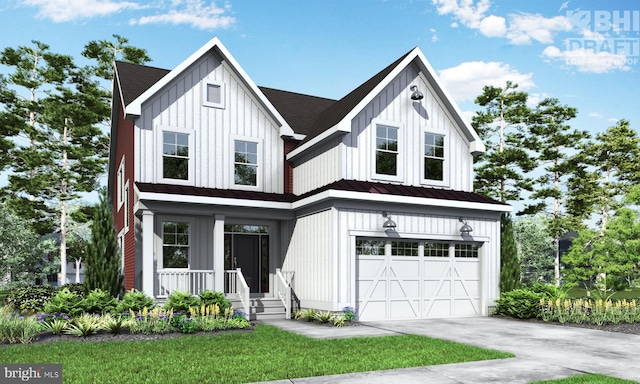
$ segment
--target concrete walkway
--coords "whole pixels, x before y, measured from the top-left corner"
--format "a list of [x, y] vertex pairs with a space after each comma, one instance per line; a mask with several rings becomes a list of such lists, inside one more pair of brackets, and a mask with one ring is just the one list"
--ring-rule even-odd
[[562, 378], [584, 373], [597, 373], [640, 382], [640, 335], [631, 335], [580, 328], [484, 317], [402, 321], [368, 322], [356, 327], [331, 328], [298, 321], [280, 320], [265, 322], [272, 325], [313, 338], [372, 337], [400, 334], [417, 334], [513, 353], [516, 358], [466, 363], [441, 365], [401, 369], [275, 381], [271, 383], [348, 383], [352, 384], [403, 383], [425, 383], [442, 384], [465, 383], [528, 383], [532, 381]]

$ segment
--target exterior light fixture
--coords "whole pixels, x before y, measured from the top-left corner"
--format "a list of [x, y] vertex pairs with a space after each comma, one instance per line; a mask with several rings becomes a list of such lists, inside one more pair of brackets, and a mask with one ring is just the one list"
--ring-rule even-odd
[[420, 100], [424, 98], [424, 95], [418, 90], [418, 86], [414, 85], [411, 85], [410, 88], [411, 92], [412, 90], [411, 99], [415, 101], [416, 101]]
[[383, 229], [386, 230], [395, 230], [395, 229], [397, 225], [393, 220], [392, 221], [388, 212], [383, 212], [382, 215], [386, 220], [383, 224]]
[[468, 225], [466, 221], [463, 217], [459, 217], [459, 222], [463, 223], [463, 226], [460, 228], [461, 236], [468, 235], [473, 231], [473, 228], [469, 225]]

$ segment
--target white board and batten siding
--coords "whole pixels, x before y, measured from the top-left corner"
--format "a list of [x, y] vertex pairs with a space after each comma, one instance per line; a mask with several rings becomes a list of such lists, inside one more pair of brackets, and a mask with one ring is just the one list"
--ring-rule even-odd
[[335, 268], [334, 255], [334, 248], [336, 239], [335, 215], [332, 208], [297, 218], [291, 229], [291, 240], [287, 249], [282, 267], [282, 271], [295, 271], [295, 292], [300, 301], [300, 307], [305, 308], [312, 308], [322, 310], [334, 310], [334, 303], [333, 296], [335, 291], [334, 282], [334, 272]]
[[[340, 179], [378, 181], [373, 174], [376, 126], [377, 122], [400, 127], [400, 154], [402, 174], [399, 181], [393, 182], [413, 186], [432, 186], [465, 191], [472, 191], [472, 166], [473, 162], [469, 147], [469, 142], [433, 89], [415, 67], [410, 65], [403, 71], [386, 87], [358, 114], [351, 120], [351, 131], [338, 139], [330, 139], [316, 149], [296, 159], [294, 165], [294, 192], [299, 195]], [[445, 135], [445, 173], [447, 177], [445, 183], [430, 184], [421, 179], [423, 156], [423, 137], [425, 132]], [[411, 85], [418, 85], [425, 96], [419, 103], [415, 103], [409, 98]]]
[[[195, 137], [192, 153], [195, 157], [194, 174], [190, 185], [200, 187], [228, 189], [233, 187], [233, 139], [257, 141], [260, 147], [259, 171], [259, 186], [255, 190], [272, 193], [282, 193], [284, 184], [283, 165], [284, 143], [280, 137], [278, 125], [233, 69], [212, 51], [202, 57], [155, 95], [142, 105], [142, 116], [135, 122], [136, 164], [136, 180], [143, 182], [160, 182], [162, 148], [158, 143], [163, 128], [168, 129], [186, 130]], [[223, 84], [224, 108], [203, 106], [203, 89], [208, 79]]]

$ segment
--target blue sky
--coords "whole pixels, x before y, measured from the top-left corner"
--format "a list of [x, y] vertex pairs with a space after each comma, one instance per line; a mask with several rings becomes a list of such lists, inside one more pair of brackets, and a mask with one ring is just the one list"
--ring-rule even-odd
[[640, 123], [638, 101], [640, 94], [640, 2], [614, 1], [430, 0], [303, 0], [242, 0], [219, 1], [199, 0], [4, 0], [0, 6], [0, 48], [30, 45], [31, 39], [50, 44], [52, 51], [79, 57], [83, 46], [91, 40], [110, 39], [113, 33], [129, 38], [131, 44], [146, 49], [153, 60], [149, 65], [172, 69], [214, 36], [218, 37], [257, 85], [331, 98], [340, 98], [415, 46], [419, 46], [467, 117], [477, 109], [473, 101], [485, 85], [503, 86], [508, 79], [514, 81], [530, 94], [533, 103], [545, 97], [556, 97], [563, 103], [578, 108], [579, 114], [572, 124], [576, 128], [600, 132], [624, 117], [636, 128]]

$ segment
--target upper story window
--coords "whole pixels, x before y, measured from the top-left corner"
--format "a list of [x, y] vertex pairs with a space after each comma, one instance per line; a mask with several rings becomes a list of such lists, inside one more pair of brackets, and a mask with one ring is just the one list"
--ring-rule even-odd
[[234, 138], [232, 142], [234, 150], [233, 155], [233, 185], [237, 187], [247, 187], [253, 189], [253, 187], [259, 187], [260, 179], [260, 151], [261, 149], [260, 140], [255, 141], [238, 138]]
[[160, 127], [159, 140], [159, 144], [161, 148], [161, 157], [159, 161], [161, 165], [158, 170], [160, 182], [165, 182], [175, 184], [185, 184], [192, 185], [194, 182], [194, 137], [195, 133], [192, 131], [170, 127]]
[[402, 179], [402, 149], [400, 135], [400, 127], [382, 123], [374, 123], [375, 129], [375, 141], [374, 178], [386, 180], [398, 181]]
[[117, 205], [119, 210], [122, 205], [124, 201], [125, 193], [124, 189], [125, 185], [125, 166], [124, 155], [117, 170], [117, 192], [116, 190], [117, 196]]
[[224, 84], [222, 83], [210, 80], [206, 80], [204, 83], [203, 105], [216, 108], [224, 108]]
[[162, 260], [162, 268], [189, 268], [189, 255], [190, 251], [189, 232], [190, 222], [170, 221], [162, 221], [162, 237], [163, 241]]
[[446, 136], [441, 134], [425, 132], [424, 135], [422, 145], [423, 145], [422, 160], [422, 180], [426, 183], [431, 184], [446, 185], [448, 178], [448, 174], [446, 164], [447, 153]]

